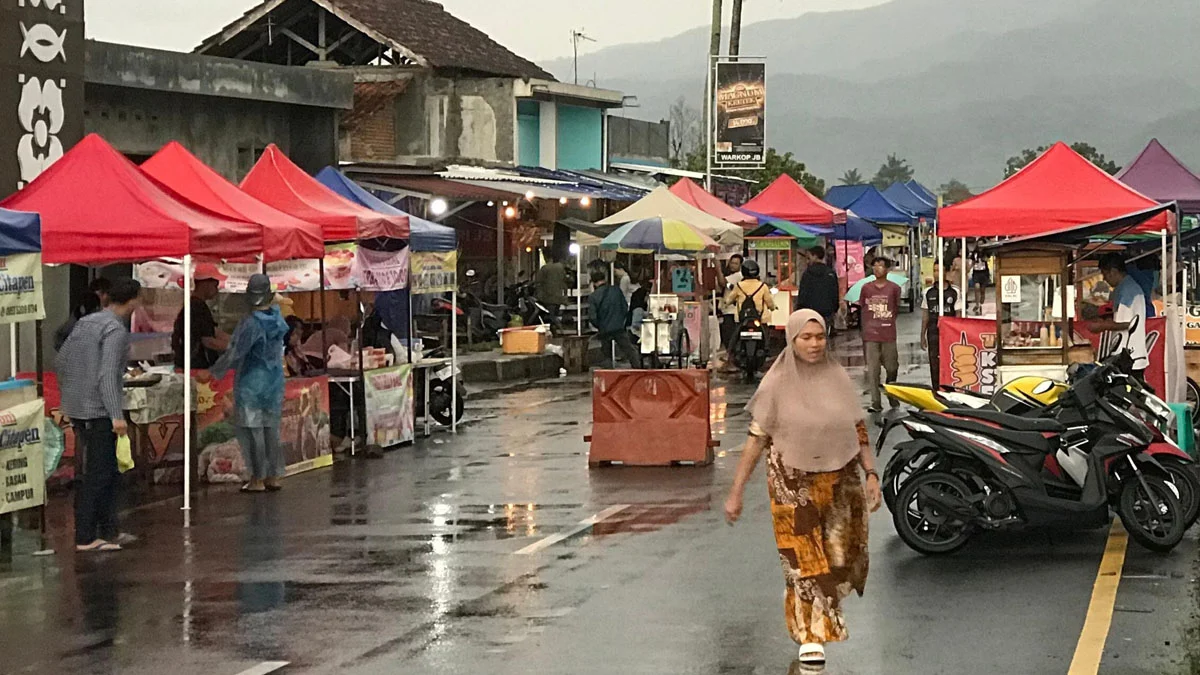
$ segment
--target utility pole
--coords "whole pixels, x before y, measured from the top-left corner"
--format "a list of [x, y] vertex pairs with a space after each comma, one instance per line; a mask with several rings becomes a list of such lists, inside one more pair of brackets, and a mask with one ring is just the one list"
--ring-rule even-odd
[[572, 30], [572, 37], [574, 60], [574, 84], [578, 85], [578, 47], [581, 40], [596, 42], [596, 40], [588, 36], [583, 31], [586, 29], [580, 29], [578, 30]]
[[722, 25], [722, 0], [713, 0], [712, 11], [710, 47], [706, 64], [706, 83], [705, 96], [702, 107], [703, 113], [703, 137], [706, 148], [706, 153], [709, 157], [707, 164], [705, 180], [705, 189], [711, 191], [711, 156], [713, 140], [713, 123], [712, 116], [714, 104], [714, 97], [715, 83], [713, 75], [717, 57], [720, 53]]
[[729, 48], [728, 52], [729, 56], [733, 57], [740, 54], [740, 47], [742, 16], [743, 0], [732, 0], [732, 10], [731, 27], [729, 39]]

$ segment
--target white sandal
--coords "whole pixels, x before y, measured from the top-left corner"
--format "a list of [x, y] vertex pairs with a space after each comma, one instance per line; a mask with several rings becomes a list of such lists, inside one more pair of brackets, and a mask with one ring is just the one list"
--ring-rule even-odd
[[826, 662], [825, 651], [823, 645], [815, 643], [806, 643], [800, 646], [798, 660], [802, 665], [815, 666], [823, 666]]

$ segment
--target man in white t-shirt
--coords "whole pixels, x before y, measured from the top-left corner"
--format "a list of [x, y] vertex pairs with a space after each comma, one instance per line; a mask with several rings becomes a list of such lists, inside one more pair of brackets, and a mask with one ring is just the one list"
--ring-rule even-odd
[[1126, 349], [1132, 352], [1134, 374], [1144, 381], [1144, 372], [1149, 365], [1146, 325], [1148, 316], [1145, 293], [1139, 284], [1126, 273], [1125, 261], [1119, 253], [1107, 253], [1099, 259], [1100, 271], [1107, 283], [1114, 289], [1110, 299], [1114, 313], [1112, 318], [1089, 322], [1088, 327], [1092, 332], [1101, 333], [1099, 358], [1103, 359]]

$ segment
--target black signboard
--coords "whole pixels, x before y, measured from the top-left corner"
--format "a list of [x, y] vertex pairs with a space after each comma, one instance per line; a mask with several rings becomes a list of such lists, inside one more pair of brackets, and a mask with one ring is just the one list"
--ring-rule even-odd
[[716, 165], [734, 166], [761, 165], [765, 157], [765, 64], [761, 62], [739, 62], [717, 62], [714, 88], [716, 116], [714, 157]]
[[82, 138], [84, 101], [84, 0], [0, 0], [0, 198], [22, 188]]

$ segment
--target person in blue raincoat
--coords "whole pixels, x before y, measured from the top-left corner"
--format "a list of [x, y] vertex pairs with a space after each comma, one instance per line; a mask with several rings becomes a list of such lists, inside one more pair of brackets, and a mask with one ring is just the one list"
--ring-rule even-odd
[[284, 394], [284, 344], [289, 328], [278, 307], [273, 304], [274, 294], [269, 277], [257, 273], [250, 278], [247, 289], [248, 300], [253, 309], [236, 327], [228, 349], [210, 370], [216, 379], [222, 378], [230, 370], [235, 371], [234, 398], [234, 423], [247, 467], [251, 475], [250, 481], [241, 489], [245, 492], [276, 491], [280, 489], [279, 480], [284, 474], [285, 466], [279, 436], [279, 430]]

